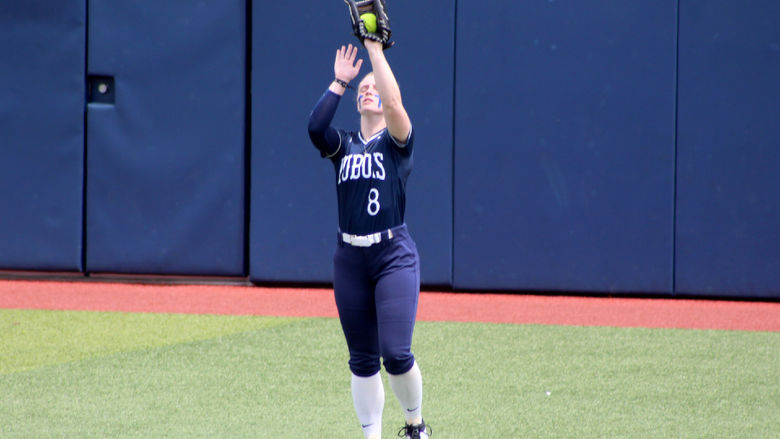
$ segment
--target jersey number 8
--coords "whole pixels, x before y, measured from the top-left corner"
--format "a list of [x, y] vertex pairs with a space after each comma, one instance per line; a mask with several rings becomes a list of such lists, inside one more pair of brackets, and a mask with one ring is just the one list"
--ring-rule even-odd
[[367, 210], [369, 215], [373, 216], [377, 215], [380, 209], [379, 196], [379, 192], [377, 188], [373, 188], [369, 191], [368, 200]]

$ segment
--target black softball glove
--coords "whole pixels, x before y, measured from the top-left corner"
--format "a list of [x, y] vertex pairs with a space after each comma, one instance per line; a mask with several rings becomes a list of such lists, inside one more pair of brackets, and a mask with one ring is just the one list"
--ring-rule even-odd
[[[376, 41], [382, 43], [384, 51], [395, 44], [389, 40], [392, 34], [389, 23], [389, 18], [386, 11], [385, 0], [344, 0], [349, 7], [350, 15], [352, 22], [353, 32], [363, 45], [365, 39]], [[359, 17], [366, 13], [373, 13], [376, 17], [376, 24], [377, 28], [375, 32], [367, 32], [364, 21]]]

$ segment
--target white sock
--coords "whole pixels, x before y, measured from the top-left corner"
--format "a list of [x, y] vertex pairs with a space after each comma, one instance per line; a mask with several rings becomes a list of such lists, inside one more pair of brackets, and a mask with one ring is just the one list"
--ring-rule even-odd
[[420, 370], [416, 361], [409, 371], [400, 375], [396, 375], [388, 374], [389, 383], [401, 406], [407, 423], [411, 425], [419, 424], [422, 420], [422, 378]]
[[364, 434], [365, 438], [381, 438], [382, 416], [385, 399], [384, 389], [381, 377], [378, 371], [375, 375], [368, 377], [360, 377], [352, 374], [351, 386], [353, 401], [356, 413]]

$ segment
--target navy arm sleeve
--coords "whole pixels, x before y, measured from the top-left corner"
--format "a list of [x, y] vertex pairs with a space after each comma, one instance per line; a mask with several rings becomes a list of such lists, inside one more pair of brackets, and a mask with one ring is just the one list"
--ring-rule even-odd
[[313, 144], [320, 152], [322, 157], [332, 157], [338, 153], [341, 146], [341, 137], [338, 131], [330, 125], [335, 114], [340, 100], [340, 96], [327, 89], [316, 104], [310, 115], [308, 127], [309, 136]]

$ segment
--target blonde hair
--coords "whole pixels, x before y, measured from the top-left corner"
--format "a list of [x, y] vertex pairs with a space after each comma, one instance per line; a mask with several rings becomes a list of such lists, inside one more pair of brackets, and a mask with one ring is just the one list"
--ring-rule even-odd
[[371, 71], [367, 73], [366, 73], [361, 79], [358, 83], [358, 90], [359, 88], [359, 84], [360, 84], [367, 78], [374, 75], [374, 73], [375, 72]]

